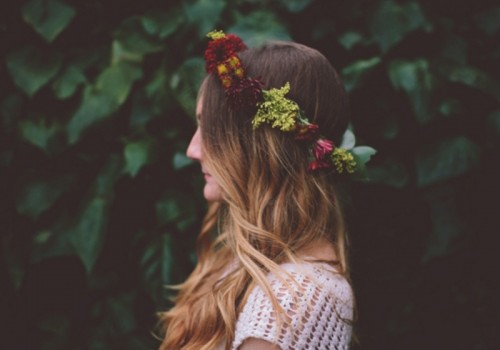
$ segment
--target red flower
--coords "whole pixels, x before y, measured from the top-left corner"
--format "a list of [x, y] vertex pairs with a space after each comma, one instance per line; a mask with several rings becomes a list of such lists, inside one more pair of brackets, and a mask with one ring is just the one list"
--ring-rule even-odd
[[245, 50], [247, 47], [240, 38], [232, 34], [228, 34], [221, 38], [209, 41], [207, 49], [205, 51], [206, 71], [209, 73], [217, 73], [217, 65], [225, 61], [232, 56], [236, 55], [236, 53]]
[[262, 101], [263, 96], [262, 91], [263, 87], [263, 83], [257, 79], [247, 77], [242, 79], [233, 78], [233, 82], [226, 90], [226, 95], [232, 107], [237, 109], [242, 108], [256, 108], [257, 103]]
[[318, 139], [315, 143], [313, 147], [313, 153], [317, 161], [318, 160], [323, 160], [326, 155], [332, 152], [334, 148], [334, 144], [332, 141], [325, 139]]
[[334, 145], [333, 141], [326, 139], [317, 139], [312, 148], [312, 152], [315, 159], [309, 163], [308, 169], [313, 171], [318, 169], [327, 168], [331, 167], [330, 157], [326, 157], [334, 150]]
[[309, 163], [308, 170], [313, 171], [317, 170], [318, 169], [328, 168], [332, 165], [326, 161], [322, 160], [314, 160]]
[[315, 139], [319, 132], [319, 126], [316, 124], [299, 124], [297, 126], [295, 138], [297, 140], [303, 141], [310, 142], [314, 139]]

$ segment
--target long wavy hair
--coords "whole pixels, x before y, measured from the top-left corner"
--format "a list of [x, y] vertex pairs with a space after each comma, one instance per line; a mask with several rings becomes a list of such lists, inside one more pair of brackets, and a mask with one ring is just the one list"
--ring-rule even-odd
[[[345, 227], [342, 213], [336, 196], [334, 175], [327, 171], [312, 172], [307, 170], [309, 159], [307, 146], [294, 140], [293, 136], [267, 126], [253, 130], [251, 121], [254, 111], [236, 111], [228, 106], [224, 92], [217, 77], [207, 75], [200, 89], [202, 100], [201, 135], [204, 160], [222, 190], [224, 200], [210, 205], [198, 239], [198, 264], [187, 280], [180, 286], [175, 305], [171, 310], [162, 314], [163, 328], [166, 334], [160, 349], [206, 350], [213, 349], [223, 340], [229, 349], [234, 337], [236, 320], [251, 289], [257, 284], [266, 291], [283, 322], [286, 320], [266, 278], [270, 272], [282, 277], [284, 272], [280, 267], [282, 263], [304, 261], [300, 253], [315, 242], [327, 240], [335, 247], [338, 271], [348, 277]], [[287, 97], [297, 102], [310, 121], [319, 125], [321, 134], [338, 144], [348, 124], [349, 112], [348, 101], [338, 74], [324, 56], [314, 49], [293, 42], [270, 42], [261, 47], [247, 50], [239, 54], [249, 76], [258, 78], [264, 82], [266, 89], [282, 87], [286, 82], [290, 82], [291, 90]]]

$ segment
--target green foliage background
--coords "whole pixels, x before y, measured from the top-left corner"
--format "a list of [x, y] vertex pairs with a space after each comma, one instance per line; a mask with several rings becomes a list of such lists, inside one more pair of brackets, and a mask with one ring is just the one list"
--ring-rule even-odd
[[197, 87], [204, 73], [202, 55], [206, 42], [204, 34], [215, 27], [241, 35], [251, 46], [271, 38], [299, 41], [322, 51], [342, 73], [351, 98], [354, 128], [361, 142], [375, 146], [379, 151], [370, 164], [371, 183], [350, 185], [346, 206], [352, 246], [352, 274], [359, 305], [358, 349], [493, 349], [499, 347], [500, 301], [494, 286], [499, 274], [496, 238], [500, 227], [498, 218], [500, 133], [500, 7], [496, 1], [296, 0], [179, 0], [175, 1], [31, 0], [2, 2], [0, 13], [1, 58], [0, 73], [0, 223], [1, 256], [0, 275], [0, 340], [9, 349], [154, 349], [159, 345], [151, 333], [156, 321], [155, 312], [168, 307], [164, 285], [181, 282], [194, 265], [193, 244], [205, 206], [199, 168], [183, 155], [194, 128], [193, 115]]

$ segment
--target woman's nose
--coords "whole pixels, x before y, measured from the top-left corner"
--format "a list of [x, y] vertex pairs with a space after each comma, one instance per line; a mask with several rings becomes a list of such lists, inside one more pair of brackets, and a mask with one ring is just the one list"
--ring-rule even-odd
[[186, 155], [191, 159], [195, 160], [200, 161], [202, 157], [201, 140], [201, 135], [199, 127], [198, 127], [190, 142], [186, 152]]

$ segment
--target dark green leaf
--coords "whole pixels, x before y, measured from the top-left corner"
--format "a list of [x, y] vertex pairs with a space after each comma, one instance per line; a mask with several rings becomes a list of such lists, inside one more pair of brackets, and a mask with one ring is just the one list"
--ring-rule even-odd
[[146, 15], [141, 18], [142, 25], [145, 31], [150, 35], [157, 36], [161, 39], [164, 39], [174, 33], [183, 22], [184, 18], [182, 14], [179, 10], [175, 9], [170, 11], [167, 13], [154, 13]]
[[121, 176], [123, 167], [123, 162], [122, 158], [117, 154], [111, 154], [108, 158], [108, 160], [102, 169], [95, 183], [95, 194], [106, 198], [110, 198], [113, 192], [116, 180]]
[[185, 152], [176, 152], [172, 160], [173, 168], [177, 170], [181, 169], [189, 165], [193, 164], [192, 160], [186, 156]]
[[243, 14], [236, 13], [235, 25], [231, 27], [226, 31], [229, 33], [233, 33], [241, 37], [249, 47], [258, 46], [269, 40], [292, 40], [286, 28], [272, 12], [264, 11], [254, 11], [249, 14], [241, 15]]
[[113, 65], [123, 62], [141, 63], [143, 59], [143, 53], [135, 51], [129, 51], [123, 46], [121, 42], [114, 40], [112, 44], [112, 57], [111, 61]]
[[87, 271], [90, 272], [93, 268], [100, 254], [104, 239], [106, 216], [107, 218], [107, 203], [105, 199], [101, 197], [95, 197], [90, 200], [84, 209], [74, 228], [70, 233], [70, 240]]
[[448, 60], [457, 64], [462, 65], [466, 64], [467, 60], [467, 42], [462, 38], [458, 36], [454, 35], [447, 35], [447, 40], [442, 48], [441, 55]]
[[389, 76], [394, 87], [398, 89], [403, 89], [410, 99], [411, 104], [417, 120], [421, 123], [425, 123], [431, 120], [432, 114], [429, 109], [431, 95], [434, 84], [433, 77], [429, 70], [429, 65], [427, 61], [423, 59], [417, 59], [419, 60], [412, 61], [394, 60], [389, 65]]
[[62, 176], [50, 180], [38, 179], [29, 182], [24, 186], [17, 199], [17, 212], [35, 219], [41, 214], [52, 207], [52, 206], [74, 183], [74, 178], [67, 176]]
[[32, 144], [48, 153], [49, 151], [49, 143], [59, 130], [60, 128], [54, 124], [50, 125], [46, 125], [46, 122], [43, 120], [37, 123], [28, 120], [20, 123], [20, 128], [23, 138]]
[[349, 50], [351, 49], [358, 44], [364, 42], [365, 40], [361, 33], [353, 31], [348, 31], [339, 36], [338, 41], [339, 39], [339, 43], [346, 49]]
[[175, 224], [176, 228], [182, 231], [184, 230], [195, 221], [195, 209], [193, 201], [184, 193], [177, 191], [167, 191], [160, 201], [157, 202], [156, 207], [157, 220], [160, 226]]
[[141, 18], [137, 17], [133, 17], [124, 21], [116, 32], [115, 37], [116, 41], [120, 43], [120, 49], [130, 53], [130, 55], [139, 55], [141, 56], [162, 51], [164, 49], [164, 45], [160, 39], [150, 35], [144, 29]]
[[9, 132], [7, 131], [13, 130], [17, 127], [18, 121], [22, 116], [25, 103], [21, 97], [17, 94], [12, 94], [5, 97], [2, 101], [0, 109], [2, 118], [2, 124], [4, 131]]
[[454, 114], [457, 114], [462, 108], [462, 104], [459, 100], [455, 99], [447, 99], [440, 104], [439, 109], [440, 113], [446, 116], [450, 116]]
[[491, 36], [497, 34], [500, 30], [500, 7], [497, 6], [496, 8], [490, 9], [486, 11], [479, 14], [474, 18], [476, 23], [483, 31], [485, 33]]
[[172, 76], [170, 82], [170, 86], [174, 96], [188, 115], [194, 115], [195, 111], [197, 94], [198, 94], [198, 89], [205, 74], [203, 59], [199, 58], [191, 58], [186, 60]]
[[297, 13], [302, 11], [310, 4], [312, 0], [280, 0], [280, 1], [285, 8], [289, 11], [295, 13]]
[[424, 263], [435, 257], [443, 256], [449, 253], [452, 247], [453, 242], [458, 236], [464, 232], [465, 225], [457, 207], [457, 197], [454, 190], [449, 186], [444, 185], [430, 190], [423, 196], [431, 210], [431, 215], [433, 227], [431, 235], [428, 242], [426, 250], [422, 259]]
[[188, 24], [193, 25], [197, 28], [199, 38], [203, 38], [209, 32], [215, 29], [216, 24], [218, 23], [222, 12], [225, 7], [226, 3], [224, 0], [188, 0], [183, 2], [183, 10]]
[[415, 2], [408, 2], [402, 5], [398, 4], [392, 0], [381, 1], [378, 9], [374, 14], [371, 24], [371, 30], [374, 37], [378, 43], [382, 52], [385, 53], [391, 48], [400, 42], [407, 34], [420, 28], [430, 30], [431, 26], [427, 21], [423, 12], [419, 4]]
[[33, 96], [39, 89], [45, 85], [57, 74], [62, 62], [62, 57], [57, 53], [52, 51], [48, 54], [44, 54], [34, 47], [28, 46], [20, 48], [13, 52], [7, 55], [6, 61], [8, 70], [16, 85], [29, 96]]
[[457, 82], [477, 89], [483, 92], [492, 96], [498, 101], [500, 101], [500, 82], [492, 78], [490, 74], [480, 70], [473, 67], [453, 67], [448, 75], [449, 80], [453, 82]]
[[56, 96], [60, 99], [65, 99], [71, 97], [75, 92], [78, 86], [86, 82], [86, 78], [81, 69], [73, 65], [69, 65], [62, 74], [53, 82], [52, 87]]
[[416, 159], [417, 180], [418, 186], [422, 187], [430, 185], [450, 178], [459, 176], [475, 168], [479, 165], [479, 156], [480, 150], [478, 146], [467, 138], [459, 136], [451, 139], [446, 139], [433, 147], [419, 152]]
[[379, 57], [374, 57], [370, 59], [357, 61], [342, 69], [342, 77], [343, 81], [346, 91], [350, 92], [360, 85], [364, 76], [373, 69], [380, 64], [381, 60]]
[[79, 139], [84, 131], [91, 126], [104, 118], [109, 116], [119, 108], [117, 101], [112, 97], [88, 85], [84, 90], [83, 99], [79, 107], [67, 125], [67, 130], [68, 140], [70, 144], [76, 143]]
[[385, 160], [382, 164], [374, 166], [370, 166], [367, 168], [368, 176], [370, 182], [377, 183], [397, 188], [401, 188], [405, 187], [408, 183], [409, 179], [409, 175], [408, 171], [404, 165], [396, 161], [392, 160]]
[[112, 65], [104, 70], [99, 76], [95, 86], [97, 90], [113, 98], [116, 102], [119, 105], [123, 104], [127, 97], [134, 81], [138, 79], [142, 76], [142, 71], [137, 65], [124, 63]]
[[[153, 75], [150, 82], [146, 85], [145, 89], [145, 93], [148, 99], [147, 105], [151, 112], [157, 115], [163, 115], [168, 108], [172, 106], [173, 99], [169, 85], [168, 81], [169, 79], [167, 72], [163, 69], [159, 68]], [[197, 78], [194, 78], [192, 84], [199, 84], [198, 78], [201, 83], [201, 78], [198, 76]], [[196, 66], [197, 74], [205, 74], [200, 71], [200, 67]], [[197, 90], [198, 85], [195, 85]]]
[[141, 140], [143, 141], [132, 142], [127, 144], [124, 149], [125, 167], [125, 172], [129, 174], [130, 176], [135, 177], [142, 167], [148, 163], [150, 155], [151, 142], [147, 140]]
[[74, 17], [76, 13], [74, 8], [58, 0], [31, 0], [23, 6], [23, 14], [24, 20], [32, 26], [46, 41], [51, 42], [64, 30]]

